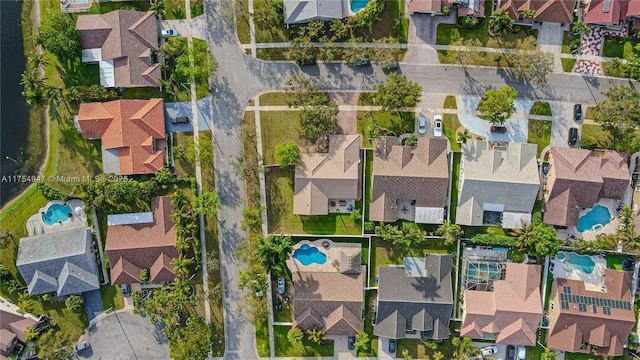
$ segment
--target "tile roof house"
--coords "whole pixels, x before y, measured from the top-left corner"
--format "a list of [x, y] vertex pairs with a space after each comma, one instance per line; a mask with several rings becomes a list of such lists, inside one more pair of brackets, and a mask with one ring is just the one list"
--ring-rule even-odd
[[36, 325], [37, 321], [31, 318], [22, 316], [8, 311], [0, 310], [0, 360], [8, 359], [8, 356], [13, 352], [18, 341], [26, 344], [26, 340], [24, 333], [28, 331], [28, 327]]
[[453, 308], [453, 298], [451, 274], [452, 266], [452, 255], [444, 255], [428, 254], [423, 258], [404, 258], [403, 266], [381, 266], [378, 270], [378, 300], [376, 322], [374, 326], [374, 335], [395, 339], [405, 338], [409, 334], [419, 334], [423, 337], [434, 340], [441, 340], [449, 337], [449, 323]]
[[591, 0], [584, 19], [584, 24], [599, 25], [615, 28], [621, 28], [624, 22], [628, 18], [640, 17], [640, 2], [636, 0]]
[[53, 293], [59, 296], [72, 295], [99, 289], [99, 283], [95, 258], [92, 248], [92, 238], [91, 231], [83, 227], [49, 233], [45, 233], [27, 237], [20, 239], [16, 263], [17, 268], [27, 284], [28, 292], [30, 296]]
[[151, 53], [158, 50], [158, 34], [156, 17], [153, 11], [144, 12], [138, 11], [117, 10], [102, 14], [82, 15], [78, 17], [76, 28], [79, 32], [82, 49], [82, 62], [99, 63], [101, 85], [105, 87], [134, 87], [147, 86], [158, 87], [161, 76], [160, 64], [152, 62]]
[[349, 16], [349, 1], [345, 0], [283, 0], [284, 24], [293, 24], [306, 23], [317, 20], [325, 21], [329, 21], [337, 19], [342, 19]]
[[538, 194], [540, 183], [537, 160], [537, 144], [532, 144], [512, 142], [503, 147], [492, 146], [487, 141], [471, 140], [462, 145], [462, 156], [460, 168], [460, 178], [458, 206], [456, 216], [456, 223], [461, 225], [480, 226], [489, 223], [500, 223], [503, 228], [520, 228], [523, 222], [531, 222], [531, 212]]
[[498, 10], [506, 10], [509, 17], [516, 21], [523, 20], [521, 14], [523, 10], [533, 10], [536, 14], [535, 21], [539, 21], [565, 23], [569, 23], [573, 22], [573, 16], [574, 10], [578, 1], [576, 0], [500, 0]]
[[449, 171], [447, 157], [448, 140], [441, 138], [419, 138], [416, 147], [398, 145], [398, 138], [393, 136], [384, 136], [374, 139], [373, 188], [369, 219], [371, 221], [394, 222], [400, 218], [421, 223], [442, 223], [444, 218], [449, 178]]
[[305, 330], [315, 328], [324, 330], [327, 335], [353, 335], [364, 330], [362, 317], [365, 277], [366, 273], [365, 266], [361, 266], [358, 273], [324, 272], [293, 272], [294, 292], [294, 312], [293, 327]]
[[75, 119], [76, 127], [86, 139], [102, 139], [102, 150], [103, 172], [119, 175], [146, 174], [152, 174], [166, 165], [166, 141], [163, 102], [162, 98], [148, 100], [118, 100], [101, 103], [84, 103], [80, 105], [79, 113]]
[[551, 165], [547, 177], [544, 195], [545, 207], [543, 222], [550, 225], [561, 226], [577, 226], [581, 208], [590, 208], [602, 198], [622, 200], [631, 180], [627, 163], [627, 154], [611, 150], [592, 150], [572, 148], [562, 148], [552, 147], [547, 156], [548, 161]]
[[627, 340], [636, 320], [631, 296], [632, 278], [632, 273], [628, 272], [606, 269], [602, 287], [594, 290], [587, 290], [583, 281], [578, 280], [557, 278], [553, 280], [549, 313], [549, 331], [547, 339], [547, 345], [562, 351], [589, 353], [593, 351], [609, 356], [616, 356], [623, 355], [624, 345]]
[[329, 146], [328, 153], [301, 153], [301, 159], [295, 170], [295, 182], [293, 212], [298, 215], [328, 215], [330, 200], [359, 200], [361, 196], [360, 185], [360, 157], [361, 135], [330, 135], [329, 140]]
[[466, 16], [474, 16], [481, 17], [485, 16], [484, 12], [485, 4], [485, 0], [410, 0], [408, 4], [408, 10], [410, 14], [419, 13], [438, 15], [442, 14], [442, 9], [446, 6], [452, 8], [457, 5], [457, 14], [459, 17]]
[[535, 346], [536, 340], [536, 332], [543, 314], [540, 287], [541, 269], [540, 265], [532, 265], [513, 263], [507, 263], [505, 280], [493, 280], [493, 291], [484, 291], [466, 290], [464, 294], [465, 300], [463, 315], [463, 323], [460, 335], [480, 339], [491, 339], [498, 343], [529, 346]]
[[172, 281], [175, 277], [172, 260], [179, 255], [175, 245], [177, 237], [177, 227], [171, 218], [174, 209], [169, 196], [154, 197], [151, 202], [151, 212], [147, 213], [108, 215], [108, 226], [105, 250], [111, 266], [111, 281], [113, 285], [135, 283], [140, 283], [140, 270], [149, 269], [150, 282], [161, 282]]

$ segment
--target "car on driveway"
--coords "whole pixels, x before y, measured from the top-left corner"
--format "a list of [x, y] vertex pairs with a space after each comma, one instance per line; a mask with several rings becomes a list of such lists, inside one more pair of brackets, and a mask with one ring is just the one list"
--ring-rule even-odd
[[177, 30], [175, 29], [164, 29], [162, 30], [161, 31], [161, 36], [167, 38], [167, 37], [178, 36], [179, 34]]
[[568, 145], [574, 145], [577, 143], [578, 139], [578, 129], [573, 127], [569, 129]]
[[355, 348], [355, 336], [349, 336], [348, 339], [348, 349], [350, 350], [354, 350]]
[[515, 360], [516, 350], [514, 346], [512, 345], [508, 345], [506, 349], [507, 357], [506, 355], [506, 360]]
[[279, 277], [277, 281], [278, 291], [279, 294], [284, 294], [286, 286], [284, 277]]
[[574, 120], [577, 121], [581, 120], [582, 116], [582, 108], [581, 104], [575, 104], [574, 107]]
[[491, 133], [505, 133], [507, 132], [507, 128], [506, 126], [494, 125], [496, 126], [491, 126], [490, 129]]
[[442, 116], [440, 115], [435, 115], [434, 118], [434, 131], [433, 129], [434, 136], [439, 137], [443, 135], [443, 125]]
[[394, 339], [389, 339], [389, 344], [388, 349], [389, 353], [394, 354], [395, 356], [396, 346], [396, 340]]
[[89, 342], [85, 341], [81, 343], [75, 345], [73, 349], [74, 349], [74, 352], [78, 352], [83, 350], [89, 348], [90, 346]]
[[421, 134], [425, 134], [426, 132], [426, 119], [422, 114], [419, 118], [418, 127], [418, 133]]
[[259, 284], [258, 280], [253, 280], [252, 283], [253, 284], [252, 287], [254, 291], [256, 296], [260, 298], [260, 296], [261, 298], [264, 294], [260, 286], [260, 282]]
[[492, 346], [485, 347], [481, 349], [481, 352], [483, 356], [489, 356], [498, 353], [499, 350], [497, 346], [494, 345]]
[[517, 360], [525, 360], [526, 356], [526, 348], [523, 346], [517, 346], [516, 352], [517, 354]]

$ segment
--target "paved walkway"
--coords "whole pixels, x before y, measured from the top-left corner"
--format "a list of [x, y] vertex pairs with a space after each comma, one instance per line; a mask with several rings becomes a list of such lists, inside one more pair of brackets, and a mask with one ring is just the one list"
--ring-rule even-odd
[[544, 22], [541, 24], [534, 24], [532, 27], [538, 29], [538, 35], [537, 39], [538, 49], [541, 51], [548, 52], [554, 54], [554, 72], [563, 72], [562, 62], [559, 56], [562, 54], [562, 49], [563, 35], [565, 27], [558, 23]]

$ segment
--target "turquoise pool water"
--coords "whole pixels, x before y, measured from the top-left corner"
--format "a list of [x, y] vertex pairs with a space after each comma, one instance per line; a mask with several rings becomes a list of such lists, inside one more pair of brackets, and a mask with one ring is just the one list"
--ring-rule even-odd
[[57, 204], [52, 204], [47, 208], [46, 212], [42, 215], [42, 219], [45, 224], [50, 226], [59, 223], [60, 220], [64, 222], [69, 220], [68, 214], [72, 212], [71, 207], [67, 205]]
[[307, 266], [316, 263], [321, 265], [326, 263], [327, 257], [325, 254], [318, 250], [315, 246], [311, 246], [307, 244], [303, 244], [300, 248], [296, 249], [293, 254], [292, 257], [300, 262], [302, 265]]
[[[566, 253], [566, 255], [566, 259], [562, 262], [575, 270], [579, 270], [587, 274], [591, 274], [593, 271], [595, 266], [595, 262], [587, 255], [580, 255], [574, 252]], [[562, 260], [565, 256], [558, 256], [565, 253], [564, 252], [560, 252], [556, 255], [559, 260]]]
[[[580, 217], [578, 222], [577, 231], [582, 232], [590, 230], [596, 225], [606, 226], [610, 222], [611, 216], [609, 211], [606, 207], [599, 205], [595, 205], [591, 210], [581, 217]], [[599, 231], [598, 228], [594, 230]]]
[[352, 12], [356, 12], [364, 8], [368, 4], [370, 0], [352, 0], [351, 3], [351, 8]]

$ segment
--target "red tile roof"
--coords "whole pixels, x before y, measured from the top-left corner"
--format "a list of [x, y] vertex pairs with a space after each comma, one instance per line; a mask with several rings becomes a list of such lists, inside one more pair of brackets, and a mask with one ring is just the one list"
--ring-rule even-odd
[[[640, 1], [636, 0], [591, 0], [584, 21], [587, 24], [619, 25], [621, 20], [625, 20], [627, 17], [640, 15]], [[609, 10], [605, 12], [605, 3], [609, 1]]]
[[508, 15], [514, 20], [518, 20], [522, 11], [527, 10], [532, 10], [536, 12], [536, 21], [543, 21], [565, 23], [571, 23], [573, 20], [573, 11], [576, 6], [577, 0], [504, 0], [500, 2], [499, 10], [506, 10]]
[[[91, 139], [101, 138], [103, 149], [118, 149], [119, 169], [121, 175], [154, 173], [165, 165], [165, 128], [163, 102], [162, 98], [148, 100], [119, 100], [102, 103], [84, 103], [80, 105], [78, 121], [83, 137]], [[151, 149], [154, 139], [156, 150]]]
[[108, 226], [105, 250], [109, 261], [112, 266], [111, 271], [112, 285], [140, 282], [139, 274], [141, 269], [149, 269], [151, 282], [172, 281], [175, 275], [171, 261], [179, 255], [175, 247], [177, 236], [176, 224], [170, 219], [174, 208], [168, 196], [152, 198], [153, 223]]

